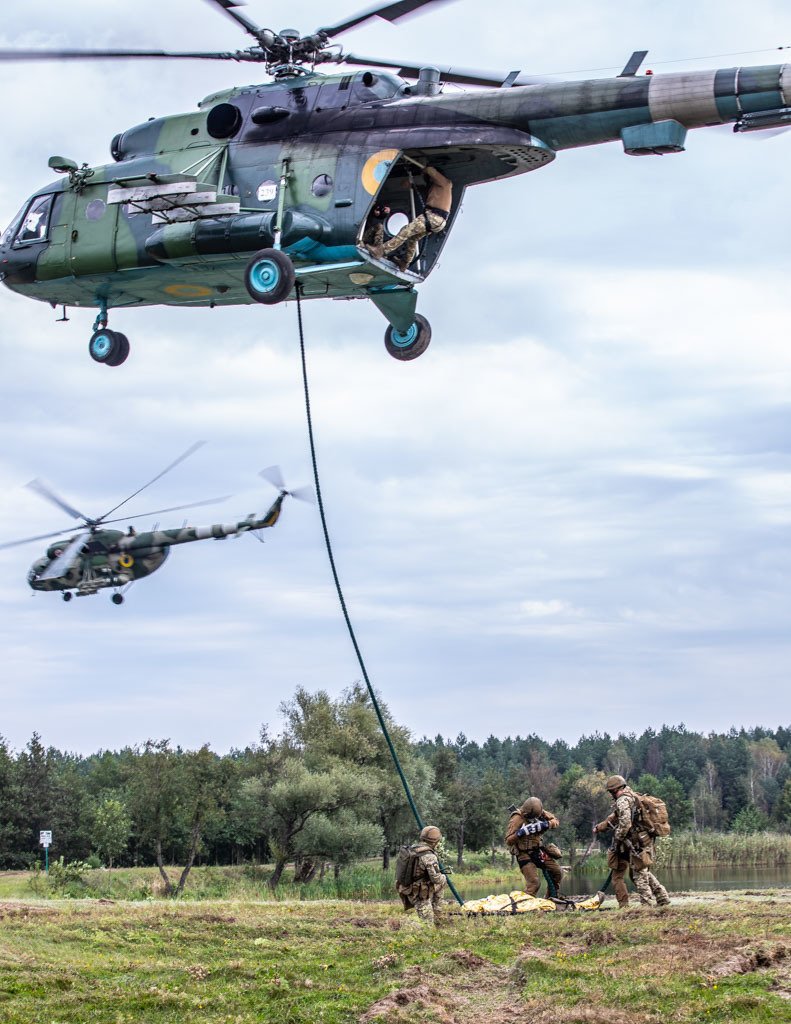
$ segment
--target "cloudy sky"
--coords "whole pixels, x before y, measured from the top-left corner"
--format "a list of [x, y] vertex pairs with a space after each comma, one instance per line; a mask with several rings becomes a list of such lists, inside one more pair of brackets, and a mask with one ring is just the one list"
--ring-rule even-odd
[[[304, 311], [322, 487], [341, 581], [372, 680], [396, 716], [416, 734], [485, 736], [535, 732], [549, 738], [683, 723], [706, 732], [744, 724], [788, 724], [791, 593], [791, 366], [788, 173], [791, 133], [761, 141], [710, 129], [689, 134], [686, 154], [658, 159], [627, 158], [618, 144], [567, 152], [537, 173], [471, 190], [438, 269], [421, 289], [419, 308], [434, 326], [430, 351], [415, 362], [399, 364], [383, 350], [384, 319], [369, 303], [311, 302]], [[24, 577], [42, 544], [0, 551], [0, 733], [18, 750], [36, 730], [48, 744], [84, 753], [165, 736], [189, 748], [208, 741], [219, 752], [251, 742], [297, 685], [338, 693], [361, 676], [335, 598], [316, 507], [291, 502], [263, 547], [250, 537], [177, 549], [160, 572], [134, 586], [120, 609], [105, 593], [64, 604], [57, 595], [31, 594]], [[267, 506], [274, 495], [255, 474], [276, 461], [294, 486], [310, 482], [295, 306], [200, 310], [153, 308], [118, 312], [110, 324], [130, 336], [133, 355], [116, 371], [94, 364], [86, 354], [93, 314], [77, 310], [62, 324], [50, 309], [0, 288], [0, 537], [8, 540], [59, 528], [64, 518], [23, 486], [40, 476], [88, 515], [105, 512], [199, 438], [210, 443], [130, 506], [129, 513], [230, 493], [226, 504], [189, 514], [194, 525], [231, 520]], [[346, 49], [412, 60], [580, 77], [615, 75], [634, 49], [650, 49], [646, 67], [661, 71], [791, 62], [791, 17], [786, 0], [754, 0], [749, 21], [737, 0], [679, 0], [570, 0], [564, 5], [460, 0], [398, 26], [371, 24], [345, 36]], [[261, 76], [255, 67], [204, 63], [100, 64], [82, 66], [6, 65], [0, 69], [3, 174], [0, 178], [0, 225], [6, 225], [33, 189], [49, 180], [49, 155], [103, 164], [112, 135], [152, 116], [191, 110], [205, 94]], [[248, 42], [229, 20], [198, 0], [136, 0], [133, 19], [119, 5], [31, 0], [3, 13], [0, 46], [236, 48]], [[355, 12], [355, 2], [331, 8], [311, 0], [250, 0], [248, 15], [278, 30], [286, 20], [305, 32]]]

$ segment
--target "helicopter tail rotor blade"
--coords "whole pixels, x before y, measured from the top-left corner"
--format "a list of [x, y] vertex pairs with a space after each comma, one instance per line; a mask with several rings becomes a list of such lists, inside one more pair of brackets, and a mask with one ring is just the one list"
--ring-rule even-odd
[[259, 472], [259, 476], [266, 480], [281, 492], [286, 490], [285, 482], [279, 466], [274, 465], [263, 469]]
[[309, 486], [305, 486], [287, 491], [287, 494], [294, 499], [306, 502], [310, 504], [316, 504], [316, 496], [313, 487]]
[[42, 580], [55, 579], [65, 575], [80, 553], [85, 543], [86, 538], [91, 534], [83, 532], [71, 540], [67, 547], [55, 558], [38, 578]]
[[26, 487], [65, 512], [73, 518], [82, 520], [87, 523], [91, 523], [90, 519], [70, 505], [39, 479], [34, 479], [27, 484]]

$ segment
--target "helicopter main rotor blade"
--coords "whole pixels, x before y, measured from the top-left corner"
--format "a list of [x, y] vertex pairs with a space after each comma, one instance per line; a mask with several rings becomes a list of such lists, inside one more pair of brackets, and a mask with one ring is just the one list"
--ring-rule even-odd
[[0, 62], [19, 62], [65, 60], [140, 59], [154, 59], [158, 58], [171, 59], [219, 60], [251, 61], [259, 59], [257, 55], [249, 51], [221, 52], [174, 52], [159, 50], [0, 50]]
[[9, 542], [0, 543], [0, 550], [23, 545], [29, 543], [61, 536], [67, 533], [73, 532], [75, 528], [74, 525], [61, 530]]
[[209, 499], [163, 509], [121, 517], [109, 520], [102, 519], [102, 526], [114, 523], [127, 521], [165, 513], [215, 504], [227, 501], [230, 496], [223, 496], [217, 498]]
[[[507, 74], [459, 68], [451, 66], [430, 64], [438, 69], [442, 80], [459, 84], [501, 87], [506, 84], [510, 86], [523, 86], [533, 84], [545, 84], [547, 80], [539, 77], [529, 76], [521, 77], [521, 72]], [[348, 53], [341, 55], [337, 62], [358, 65], [397, 69], [399, 76], [410, 78], [417, 78], [422, 66], [395, 60], [386, 60]]]
[[91, 523], [92, 520], [77, 510], [60, 497], [45, 484], [40, 479], [36, 478], [28, 483], [26, 487], [67, 513], [73, 518], [82, 520], [86, 523]]
[[213, 6], [218, 7], [227, 15], [259, 42], [262, 29], [245, 16], [233, 9], [240, 7], [246, 6], [244, 0], [206, 0]]
[[111, 515], [129, 501], [161, 478], [189, 457], [196, 451], [207, 443], [204, 441], [198, 441], [188, 448], [185, 452], [154, 477], [95, 521], [97, 525], [105, 521]]
[[323, 34], [329, 37], [333, 37], [374, 18], [379, 18], [394, 23], [417, 12], [430, 4], [450, 2], [448, 0], [398, 0], [362, 13], [330, 27], [325, 27], [319, 30]]
[[72, 540], [69, 544], [50, 564], [38, 578], [44, 580], [57, 578], [65, 574], [79, 555], [85, 543], [86, 538], [91, 535], [87, 532], [83, 532]]

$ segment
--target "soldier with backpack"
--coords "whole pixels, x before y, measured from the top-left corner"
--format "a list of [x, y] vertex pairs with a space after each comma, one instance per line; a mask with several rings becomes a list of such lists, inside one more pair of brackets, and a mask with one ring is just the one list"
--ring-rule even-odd
[[614, 892], [620, 909], [628, 906], [629, 898], [624, 878], [628, 869], [641, 903], [649, 906], [655, 899], [657, 907], [669, 905], [670, 901], [667, 891], [649, 869], [654, 861], [654, 843], [656, 836], [669, 834], [670, 828], [664, 803], [657, 798], [636, 794], [627, 784], [623, 776], [615, 775], [607, 779], [606, 787], [615, 803], [614, 811], [603, 821], [594, 826], [594, 834], [614, 828], [614, 837], [608, 853], [608, 865], [611, 869]]
[[426, 923], [438, 925], [441, 918], [441, 908], [442, 896], [447, 880], [440, 868], [436, 851], [442, 837], [439, 829], [435, 826], [427, 826], [420, 831], [419, 844], [401, 847], [396, 863], [396, 886], [405, 911], [414, 908], [419, 918]]

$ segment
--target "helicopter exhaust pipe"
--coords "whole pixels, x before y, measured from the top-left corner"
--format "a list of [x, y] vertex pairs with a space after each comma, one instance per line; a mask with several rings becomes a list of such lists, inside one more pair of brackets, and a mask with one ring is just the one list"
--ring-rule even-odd
[[[145, 242], [145, 249], [152, 258], [162, 262], [192, 257], [198, 255], [237, 255], [244, 260], [247, 254], [274, 245], [276, 212], [268, 212], [217, 218], [206, 218], [163, 225], [152, 232]], [[330, 234], [331, 226], [322, 218], [297, 210], [286, 210], [283, 215], [281, 239], [284, 245], [290, 245], [304, 238], [320, 241]]]

